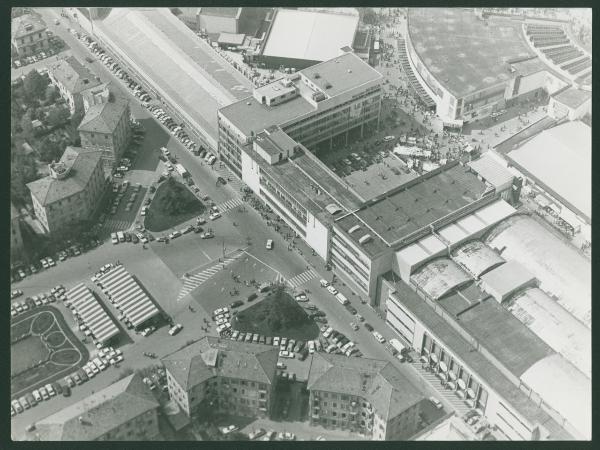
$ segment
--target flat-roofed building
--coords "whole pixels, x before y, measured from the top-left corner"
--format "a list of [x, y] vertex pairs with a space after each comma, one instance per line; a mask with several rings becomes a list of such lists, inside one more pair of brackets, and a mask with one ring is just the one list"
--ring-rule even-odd
[[591, 91], [582, 90], [572, 86], [570, 86], [551, 96], [547, 109], [549, 117], [559, 120], [566, 117], [571, 121], [577, 120], [582, 118], [587, 114], [591, 114], [591, 103], [592, 95]]
[[42, 225], [46, 232], [52, 232], [63, 228], [74, 222], [87, 220], [96, 209], [106, 187], [106, 183], [102, 166], [102, 151], [90, 151], [73, 147], [67, 147], [59, 162], [49, 164], [50, 175], [27, 184], [30, 191], [36, 217]]
[[268, 67], [277, 69], [281, 66], [288, 68], [303, 69], [341, 55], [343, 47], [352, 48], [359, 21], [358, 12], [352, 8], [337, 8], [333, 10], [315, 10], [287, 9], [281, 8], [276, 11], [270, 28], [267, 33], [264, 44], [261, 50], [260, 59]]
[[40, 18], [31, 14], [26, 14], [12, 19], [11, 26], [11, 42], [13, 47], [21, 58], [35, 54], [48, 48], [49, 44], [47, 31], [47, 27], [44, 21]]
[[50, 441], [146, 441], [156, 439], [160, 436], [158, 425], [158, 410], [159, 404], [148, 386], [142, 381], [142, 377], [136, 373], [112, 384], [105, 388], [61, 409], [57, 412], [35, 423], [35, 427], [29, 436], [31, 440]]
[[361, 433], [374, 440], [407, 440], [417, 432], [423, 395], [388, 361], [360, 358], [348, 358], [344, 356], [318, 352], [313, 354], [310, 364], [307, 387], [310, 394], [309, 401], [310, 424], [337, 429], [345, 429]]
[[71, 115], [77, 111], [84, 111], [82, 92], [96, 86], [101, 84], [98, 78], [87, 68], [80, 63], [73, 55], [69, 57], [49, 64], [49, 76], [51, 81], [58, 89], [61, 96], [67, 102]]
[[271, 346], [238, 342], [214, 337], [204, 337], [198, 341], [162, 358], [167, 374], [167, 381], [170, 397], [174, 399], [186, 415], [194, 417], [207, 410], [251, 417], [269, 417], [273, 403], [276, 379], [276, 365], [278, 357], [278, 349]]
[[96, 95], [93, 98], [107, 101], [98, 101], [89, 107], [78, 128], [82, 148], [89, 150], [102, 150], [104, 168], [106, 175], [110, 174], [115, 165], [121, 158], [130, 140], [131, 135], [129, 101], [124, 98], [111, 96], [105, 97]]

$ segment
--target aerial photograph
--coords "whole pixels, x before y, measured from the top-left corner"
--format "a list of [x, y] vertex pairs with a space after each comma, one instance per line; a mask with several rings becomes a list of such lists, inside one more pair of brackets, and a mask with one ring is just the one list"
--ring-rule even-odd
[[410, 441], [590, 441], [592, 437], [591, 236], [592, 182], [592, 8], [232, 7], [15, 7], [11, 8], [10, 338], [11, 441], [339, 441]]

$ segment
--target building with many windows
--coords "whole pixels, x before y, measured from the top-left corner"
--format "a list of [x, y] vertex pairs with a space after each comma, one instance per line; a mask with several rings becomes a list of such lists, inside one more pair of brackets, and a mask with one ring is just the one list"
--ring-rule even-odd
[[80, 63], [73, 55], [68, 58], [49, 64], [49, 70], [48, 74], [53, 85], [57, 87], [61, 96], [67, 103], [72, 114], [77, 111], [84, 112], [82, 92], [96, 86], [101, 84], [98, 78], [87, 68]]
[[33, 440], [48, 441], [143, 441], [156, 439], [159, 435], [158, 420], [158, 402], [139, 374], [133, 374], [107, 387], [80, 400], [37, 422], [29, 437]]
[[67, 147], [60, 160], [49, 165], [50, 175], [27, 184], [31, 194], [35, 215], [47, 232], [52, 232], [65, 227], [71, 223], [83, 220], [87, 220], [96, 209], [104, 192], [106, 185], [102, 164], [102, 151], [90, 151], [73, 147]]
[[278, 349], [271, 346], [245, 343], [207, 336], [161, 359], [166, 369], [169, 393], [186, 415], [194, 417], [203, 411], [210, 410], [250, 417], [268, 417], [272, 409], [276, 379], [276, 365], [278, 357]]
[[344, 356], [324, 353], [314, 353], [311, 360], [307, 386], [310, 394], [309, 403], [310, 424], [323, 426], [327, 428], [345, 429], [363, 434], [375, 440], [407, 440], [417, 432], [423, 396], [389, 361], [385, 361], [361, 358], [348, 358]]
[[85, 101], [89, 106], [83, 119], [78, 128], [82, 148], [89, 150], [101, 150], [103, 155], [103, 162], [105, 173], [110, 174], [115, 165], [121, 158], [129, 142], [131, 135], [129, 102], [124, 98], [110, 94], [106, 96], [99, 94], [94, 95], [84, 95]]
[[40, 18], [30, 14], [26, 14], [12, 19], [11, 28], [11, 42], [13, 47], [20, 57], [26, 57], [48, 48], [49, 44], [46, 23]]

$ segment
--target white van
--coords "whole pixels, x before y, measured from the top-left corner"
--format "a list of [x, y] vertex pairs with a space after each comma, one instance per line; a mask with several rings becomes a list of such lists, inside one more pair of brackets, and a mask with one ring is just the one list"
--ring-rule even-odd
[[386, 136], [383, 138], [384, 142], [388, 142], [394, 140], [395, 138], [395, 136], [391, 135], [390, 136]]
[[406, 347], [397, 339], [393, 338], [389, 340], [389, 342], [393, 348], [397, 350], [399, 355], [401, 355], [406, 351]]
[[336, 299], [343, 305], [345, 305], [349, 303], [348, 299], [341, 293], [339, 293], [335, 295]]
[[124, 231], [117, 231], [117, 235], [119, 242], [125, 242], [125, 236], [123, 232]]

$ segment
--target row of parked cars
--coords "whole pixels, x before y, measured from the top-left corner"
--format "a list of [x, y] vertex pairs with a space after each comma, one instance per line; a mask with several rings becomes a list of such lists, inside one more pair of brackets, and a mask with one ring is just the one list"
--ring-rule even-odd
[[168, 128], [171, 134], [179, 140], [181, 144], [194, 153], [197, 148], [196, 143], [192, 141], [188, 134], [184, 130], [183, 124], [179, 124], [159, 106], [155, 105], [144, 104], [148, 109], [164, 126]]
[[63, 385], [57, 382], [49, 383], [31, 392], [11, 401], [11, 418], [23, 412], [27, 409], [29, 409], [57, 395], [61, 394], [66, 397], [70, 396], [71, 390], [68, 385]]
[[47, 292], [38, 294], [31, 297], [27, 297], [24, 301], [16, 302], [11, 305], [11, 317], [15, 317], [22, 313], [40, 306], [55, 302], [58, 300], [64, 301], [66, 298], [64, 286], [58, 285]]
[[351, 340], [342, 333], [335, 330], [332, 327], [324, 326], [320, 330], [325, 342], [321, 342], [324, 351], [328, 353], [343, 354], [347, 356], [354, 356], [358, 357], [363, 355], [362, 354]]

